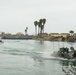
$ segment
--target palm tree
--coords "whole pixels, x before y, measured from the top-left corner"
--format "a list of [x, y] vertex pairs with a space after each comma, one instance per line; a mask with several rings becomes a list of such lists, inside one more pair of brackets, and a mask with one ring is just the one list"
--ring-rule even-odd
[[26, 27], [25, 32], [26, 35], [27, 33], [28, 27]]
[[72, 30], [70, 30], [69, 33], [71, 34], [69, 38], [68, 39], [69, 42], [75, 42], [75, 37], [73, 35], [74, 31]]
[[44, 26], [46, 22], [46, 20], [47, 19], [43, 18], [43, 34], [44, 32]]
[[25, 29], [25, 36], [27, 33], [27, 29]]
[[69, 32], [71, 35], [72, 36], [74, 32], [75, 31], [71, 30]]
[[42, 38], [42, 26], [43, 20], [41, 19], [40, 18], [39, 23], [40, 35]]
[[28, 29], [28, 27], [25, 28]]
[[35, 28], [35, 37], [37, 34], [37, 28], [38, 22], [36, 21], [34, 22]]
[[[46, 22], [46, 19], [44, 18], [42, 19], [40, 19], [39, 22], [37, 21], [34, 22], [35, 28], [35, 37], [37, 34], [37, 24], [38, 26], [38, 36], [40, 36], [42, 37], [42, 30], [44, 34], [44, 26]], [[39, 34], [40, 34], [41, 35], [39, 35]]]
[[40, 33], [40, 29], [41, 27], [40, 22], [38, 22], [38, 37]]

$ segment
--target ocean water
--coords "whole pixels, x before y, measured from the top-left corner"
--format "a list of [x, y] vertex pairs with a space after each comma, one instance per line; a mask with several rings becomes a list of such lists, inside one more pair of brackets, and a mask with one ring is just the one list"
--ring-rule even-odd
[[[71, 65], [70, 67], [71, 63], [75, 68], [76, 64], [75, 59], [74, 61], [70, 61], [66, 59], [63, 59], [56, 57], [51, 56], [51, 55], [54, 51], [58, 51], [60, 47], [69, 47], [69, 49], [72, 45], [76, 50], [76, 43], [59, 42], [57, 42], [43, 41], [29, 40], [4, 40], [3, 39], [4, 43], [0, 43], [0, 75], [65, 75], [65, 74], [62, 69], [63, 67], [67, 72], [69, 68], [70, 69], [71, 69]], [[73, 73], [70, 74], [73, 75]]]

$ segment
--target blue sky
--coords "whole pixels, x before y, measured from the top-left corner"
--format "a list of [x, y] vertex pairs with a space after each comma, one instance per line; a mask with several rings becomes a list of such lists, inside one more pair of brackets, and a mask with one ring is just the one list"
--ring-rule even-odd
[[45, 32], [50, 33], [55, 32], [62, 33], [67, 32], [67, 34], [70, 30], [74, 30], [75, 33], [76, 31], [76, 0], [0, 0], [0, 31], [3, 31], [7, 33], [13, 33], [20, 32], [24, 33], [25, 28], [28, 27], [28, 34], [34, 34], [35, 30], [34, 23], [34, 21], [45, 18], [46, 20], [45, 28]]

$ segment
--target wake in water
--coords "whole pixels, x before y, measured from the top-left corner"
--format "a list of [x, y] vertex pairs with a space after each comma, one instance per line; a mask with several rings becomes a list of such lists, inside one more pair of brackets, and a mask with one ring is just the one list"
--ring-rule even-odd
[[42, 53], [42, 57], [41, 58], [49, 60], [57, 60], [70, 61], [76, 61], [76, 59], [69, 59], [61, 57], [59, 57], [58, 52], [54, 51], [55, 52], [51, 51], [53, 52], [44, 52]]
[[[65, 58], [62, 58], [58, 56], [57, 52], [54, 52], [52, 48], [52, 45], [50, 49], [50, 44], [47, 43], [49, 42], [47, 42], [43, 44], [42, 45], [36, 42], [35, 44], [33, 41], [27, 41], [29, 42], [25, 41], [27, 42], [18, 40], [12, 41], [14, 40], [8, 41], [9, 40], [5, 41], [5, 43], [1, 46], [0, 47], [0, 54], [4, 54], [15, 55], [19, 55], [26, 56], [24, 55], [28, 56], [35, 57], [39, 59], [53, 60], [61, 60], [72, 61], [76, 61], [76, 59], [69, 59], [69, 60]], [[56, 47], [56, 49], [57, 49], [57, 48]]]
[[51, 59], [56, 60], [60, 60], [71, 61], [76, 61], [76, 58], [71, 59], [60, 57], [59, 58], [58, 52], [55, 52], [51, 53], [50, 57], [51, 55]]

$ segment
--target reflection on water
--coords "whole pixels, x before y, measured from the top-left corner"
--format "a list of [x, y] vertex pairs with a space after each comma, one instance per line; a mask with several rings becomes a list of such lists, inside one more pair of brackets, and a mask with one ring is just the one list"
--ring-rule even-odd
[[66, 61], [60, 61], [60, 64], [63, 66], [70, 66], [68, 65], [72, 64], [72, 62]]
[[61, 70], [62, 68], [62, 72], [63, 72], [67, 75], [76, 75], [76, 61], [60, 61], [60, 63], [62, 67]]
[[76, 66], [76, 61], [60, 61], [60, 64], [63, 66], [67, 66], [71, 65]]
[[44, 41], [42, 40], [40, 40], [40, 44], [44, 44]]

